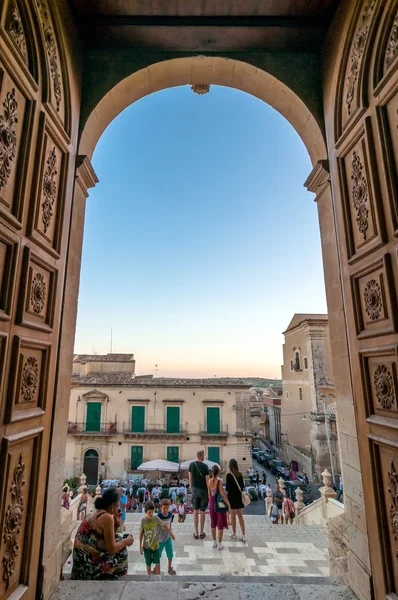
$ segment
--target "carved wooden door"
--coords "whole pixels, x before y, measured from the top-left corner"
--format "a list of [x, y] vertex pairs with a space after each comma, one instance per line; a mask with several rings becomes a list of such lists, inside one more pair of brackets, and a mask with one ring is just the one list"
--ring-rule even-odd
[[397, 300], [398, 278], [398, 6], [397, 0], [347, 0], [344, 7], [343, 31], [340, 36], [338, 53], [340, 57], [337, 93], [333, 89], [325, 100], [325, 108], [333, 192], [339, 243], [355, 410], [356, 414], [374, 593], [378, 600], [398, 591], [398, 323]]
[[67, 63], [59, 16], [55, 9], [61, 5], [43, 0], [3, 0], [0, 6], [0, 340], [0, 598], [35, 598], [46, 493], [48, 460], [64, 276], [73, 176], [70, 155], [74, 155], [71, 139], [77, 134], [73, 131]]

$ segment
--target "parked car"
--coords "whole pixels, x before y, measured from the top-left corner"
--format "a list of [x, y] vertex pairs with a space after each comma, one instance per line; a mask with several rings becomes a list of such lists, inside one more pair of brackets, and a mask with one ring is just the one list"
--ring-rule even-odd
[[301, 482], [304, 483], [306, 483], [306, 476], [303, 472], [297, 471], [296, 474], [297, 479]]
[[270, 466], [271, 473], [278, 477], [281, 477], [285, 479], [288, 479], [290, 474], [290, 470], [287, 464], [278, 459], [275, 459], [269, 462]]
[[269, 467], [269, 463], [272, 459], [272, 454], [267, 452], [263, 450], [260, 450], [258, 453], [257, 458], [257, 462], [258, 462], [264, 466], [267, 467]]
[[257, 459], [258, 454], [259, 450], [259, 448], [257, 447], [253, 447], [252, 450], [252, 457], [253, 459]]
[[297, 488], [301, 488], [303, 491], [303, 501], [306, 506], [314, 501], [311, 494], [311, 485], [309, 484], [307, 485], [297, 480], [294, 481], [285, 481], [285, 488], [287, 496], [294, 502], [296, 501], [296, 492]]
[[270, 468], [271, 472], [273, 475], [277, 475], [279, 474], [278, 469], [280, 467], [282, 467], [282, 461], [278, 459], [274, 459], [270, 461]]

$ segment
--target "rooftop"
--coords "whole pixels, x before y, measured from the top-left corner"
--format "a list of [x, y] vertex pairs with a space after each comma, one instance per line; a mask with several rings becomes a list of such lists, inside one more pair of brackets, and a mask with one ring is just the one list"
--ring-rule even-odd
[[109, 353], [105, 355], [95, 354], [91, 355], [79, 354], [75, 355], [73, 361], [75, 363], [79, 363], [84, 364], [88, 362], [130, 362], [134, 361], [134, 354], [125, 354]]
[[217, 387], [249, 389], [250, 385], [246, 383], [241, 379], [229, 378], [205, 378], [201, 379], [189, 378], [161, 378], [151, 377], [147, 379], [140, 377], [132, 378], [131, 373], [121, 372], [112, 372], [106, 373], [94, 372], [86, 375], [77, 375], [75, 373], [72, 377], [72, 382], [80, 385], [95, 386], [115, 386], [138, 387], [194, 387], [213, 388]]
[[295, 313], [287, 328], [283, 333], [284, 334], [301, 325], [305, 322], [321, 323], [320, 322], [327, 324], [328, 320], [328, 314], [304, 313]]

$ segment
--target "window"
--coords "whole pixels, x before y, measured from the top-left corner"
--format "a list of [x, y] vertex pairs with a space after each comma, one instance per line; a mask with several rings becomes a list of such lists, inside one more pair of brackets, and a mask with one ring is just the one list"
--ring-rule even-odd
[[300, 355], [299, 351], [295, 351], [294, 365], [294, 369], [295, 371], [299, 371], [301, 370], [300, 363]]
[[131, 427], [131, 432], [145, 432], [145, 406], [132, 406]]
[[86, 423], [86, 432], [99, 432], [101, 429], [101, 402], [87, 402]]
[[173, 462], [179, 463], [179, 447], [177, 446], [168, 446], [167, 449], [167, 460]]
[[131, 469], [135, 471], [138, 467], [143, 461], [143, 446], [132, 446], [131, 449]]
[[208, 460], [218, 463], [220, 466], [220, 447], [208, 447]]
[[289, 397], [289, 392], [286, 392], [286, 399], [290, 398]]
[[304, 357], [304, 367], [307, 371], [308, 369], [308, 361], [307, 357]]
[[303, 396], [302, 389], [303, 388], [299, 387], [299, 401], [302, 402], [303, 402]]
[[166, 411], [166, 433], [180, 433], [180, 406], [167, 406]]
[[220, 416], [220, 407], [207, 407], [206, 416], [207, 414], [206, 425], [206, 433], [220, 433], [221, 429]]
[[291, 360], [290, 363], [290, 370], [293, 371], [293, 360]]

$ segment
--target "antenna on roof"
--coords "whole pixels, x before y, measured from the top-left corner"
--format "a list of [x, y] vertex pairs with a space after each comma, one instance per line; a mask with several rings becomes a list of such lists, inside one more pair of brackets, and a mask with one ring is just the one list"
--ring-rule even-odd
[[111, 326], [110, 344], [110, 352], [112, 355], [112, 345], [113, 331]]

